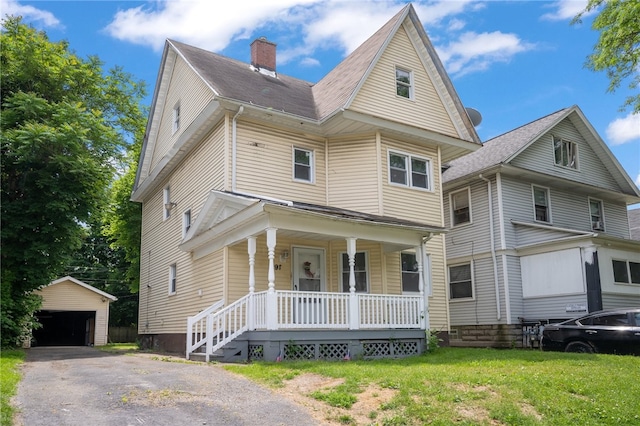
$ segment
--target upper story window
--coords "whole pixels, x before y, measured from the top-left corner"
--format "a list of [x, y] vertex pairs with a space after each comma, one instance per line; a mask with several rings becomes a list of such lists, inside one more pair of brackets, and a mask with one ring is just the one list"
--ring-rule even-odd
[[179, 130], [180, 126], [180, 105], [179, 103], [174, 106], [173, 110], [172, 121], [172, 134]]
[[632, 284], [640, 284], [640, 263], [630, 261], [622, 260], [612, 260], [612, 264], [615, 283]]
[[163, 189], [163, 220], [167, 220], [170, 216], [171, 208], [172, 210], [173, 205], [170, 198], [170, 187], [168, 186]]
[[[355, 277], [355, 291], [358, 293], [368, 293], [368, 273], [367, 256], [366, 252], [355, 252], [355, 259], [354, 269]], [[349, 279], [350, 272], [348, 254], [343, 252], [341, 255], [341, 287], [343, 292], [350, 292]]]
[[590, 216], [591, 222], [591, 229], [595, 231], [604, 231], [604, 224], [603, 205], [602, 201], [590, 198], [589, 201]]
[[470, 192], [469, 188], [467, 188], [450, 194], [450, 200], [452, 224], [454, 226], [471, 222], [470, 207]]
[[413, 79], [412, 72], [401, 68], [396, 68], [395, 72], [396, 74], [396, 92], [398, 96], [410, 99], [413, 99]]
[[458, 299], [473, 298], [473, 282], [471, 268], [471, 263], [467, 263], [465, 264], [457, 265], [449, 267], [449, 275], [450, 297], [451, 300]]
[[175, 263], [170, 265], [169, 270], [169, 277], [168, 294], [171, 295], [176, 293], [177, 287], [177, 266]]
[[395, 184], [431, 190], [431, 164], [430, 160], [415, 157], [405, 154], [394, 152], [389, 152], [389, 181]]
[[191, 210], [189, 209], [183, 213], [183, 238], [185, 237], [191, 226]]
[[551, 222], [550, 199], [549, 194], [549, 190], [550, 189], [536, 186], [533, 186], [533, 196], [535, 216], [534, 215], [535, 221], [549, 223]]
[[577, 154], [578, 149], [576, 144], [572, 142], [553, 136], [554, 152], [555, 160], [555, 164], [561, 166], [574, 169], [577, 169], [578, 163], [577, 159], [578, 153]]
[[313, 161], [313, 152], [314, 151], [300, 148], [293, 148], [293, 165], [294, 179], [300, 181], [313, 182], [314, 178]]
[[417, 258], [415, 253], [405, 252], [401, 252], [402, 286], [403, 293], [410, 292], [419, 292], [419, 274]]

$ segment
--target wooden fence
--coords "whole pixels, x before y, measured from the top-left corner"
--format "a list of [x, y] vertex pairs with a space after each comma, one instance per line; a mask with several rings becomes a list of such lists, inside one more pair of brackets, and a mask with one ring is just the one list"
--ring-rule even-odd
[[138, 338], [138, 331], [136, 327], [116, 327], [110, 326], [108, 331], [109, 343], [135, 343]]

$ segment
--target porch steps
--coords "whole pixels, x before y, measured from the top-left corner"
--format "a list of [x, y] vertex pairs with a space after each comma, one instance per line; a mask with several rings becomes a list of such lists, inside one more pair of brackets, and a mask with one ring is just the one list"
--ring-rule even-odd
[[[246, 362], [248, 359], [248, 341], [232, 341], [209, 356], [209, 361], [212, 362], [216, 361], [219, 362], [231, 363]], [[203, 351], [197, 351], [190, 354], [190, 360], [206, 362], [206, 353]]]

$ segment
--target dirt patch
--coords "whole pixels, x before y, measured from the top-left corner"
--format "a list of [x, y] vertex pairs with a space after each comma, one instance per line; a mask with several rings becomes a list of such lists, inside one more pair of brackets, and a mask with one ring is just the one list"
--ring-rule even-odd
[[[315, 399], [308, 396], [312, 392], [317, 391], [328, 390], [344, 383], [344, 379], [337, 379], [309, 373], [305, 373], [283, 383], [283, 387], [274, 391], [308, 408], [315, 419], [325, 425], [340, 425], [349, 424], [365, 425], [378, 422], [382, 416], [386, 417], [392, 413], [388, 410], [381, 412], [381, 407], [393, 399], [397, 392], [396, 390], [383, 388], [376, 385], [371, 385], [356, 395], [358, 401], [349, 409], [333, 407], [324, 402]], [[351, 419], [350, 424], [347, 420]]]

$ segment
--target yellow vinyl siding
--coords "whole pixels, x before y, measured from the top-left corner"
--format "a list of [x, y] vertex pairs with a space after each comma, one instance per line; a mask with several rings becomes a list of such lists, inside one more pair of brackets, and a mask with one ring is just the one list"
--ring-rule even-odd
[[[182, 133], [209, 102], [213, 97], [213, 93], [185, 62], [182, 58], [178, 58], [175, 64], [161, 116], [153, 118], [161, 120], [151, 163], [151, 171], [165, 155], [166, 155]], [[173, 135], [173, 110], [178, 101], [180, 105], [180, 128]]]
[[357, 138], [333, 140], [329, 141], [329, 172], [328, 176], [329, 182], [329, 205], [336, 207], [354, 210], [372, 214], [381, 214], [378, 191], [379, 177], [376, 160], [377, 156], [375, 135], [368, 135]]
[[[404, 28], [401, 27], [391, 41], [358, 93], [350, 107], [352, 110], [431, 130], [451, 136], [458, 137], [457, 132], [444, 105], [420, 59]], [[411, 71], [413, 79], [413, 100], [397, 96], [396, 89], [395, 71], [396, 67]]]
[[[383, 191], [383, 203], [385, 215], [438, 226], [442, 225], [440, 170], [438, 159], [437, 149], [399, 141], [383, 137], [382, 144], [382, 171], [381, 175]], [[431, 161], [431, 191], [391, 184], [389, 180], [389, 151], [397, 152], [414, 156]]]
[[[278, 129], [261, 124], [238, 120], [237, 127], [237, 191], [317, 204], [326, 204], [325, 146], [324, 140], [307, 138], [300, 134], [282, 131]], [[313, 151], [314, 161], [314, 179], [312, 183], [293, 181], [293, 146]]]

